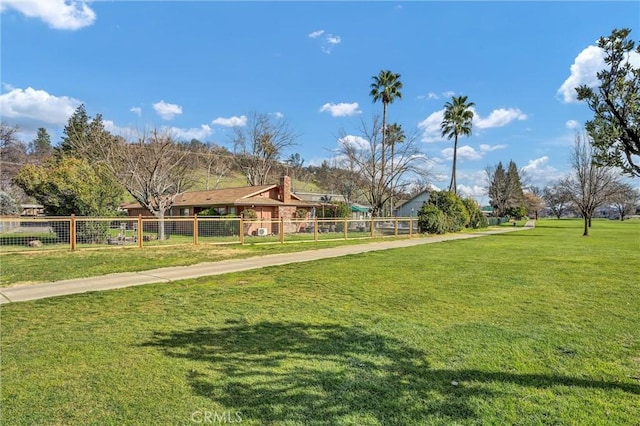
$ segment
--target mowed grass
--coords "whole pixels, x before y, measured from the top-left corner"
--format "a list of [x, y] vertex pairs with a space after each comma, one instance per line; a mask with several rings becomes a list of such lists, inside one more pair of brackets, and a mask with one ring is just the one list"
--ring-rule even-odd
[[62, 424], [208, 424], [233, 421], [253, 425], [596, 424], [638, 424], [640, 409], [640, 222], [595, 221], [590, 238], [581, 237], [581, 221], [539, 221], [536, 229], [486, 237], [370, 253], [208, 278], [2, 305], [2, 425]]
[[[304, 250], [312, 250], [354, 244], [364, 244], [379, 241], [383, 239], [363, 239], [337, 240], [331, 241], [310, 241], [281, 244], [275, 242], [271, 244], [223, 245], [202, 244], [197, 246], [191, 245], [180, 245], [138, 248], [134, 247], [126, 247], [103, 249], [89, 249], [73, 251], [46, 251], [23, 253], [4, 253], [0, 255], [0, 287], [49, 282], [77, 278], [82, 278], [122, 272], [136, 272], [171, 266], [187, 266], [205, 262], [212, 262], [235, 258], [244, 258], [259, 255], [281, 253], [293, 253]], [[386, 237], [386, 241], [396, 237]]]

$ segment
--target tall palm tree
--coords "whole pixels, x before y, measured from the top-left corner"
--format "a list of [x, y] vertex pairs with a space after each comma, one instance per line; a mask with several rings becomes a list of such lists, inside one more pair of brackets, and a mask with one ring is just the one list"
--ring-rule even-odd
[[467, 102], [467, 96], [461, 96], [457, 97], [453, 96], [451, 102], [446, 102], [444, 116], [441, 125], [442, 136], [448, 139], [454, 138], [453, 162], [451, 182], [448, 190], [457, 194], [456, 175], [457, 147], [459, 135], [471, 136], [472, 122], [474, 114], [471, 109], [475, 104], [472, 102]]
[[402, 95], [401, 90], [403, 85], [400, 79], [401, 75], [392, 72], [388, 70], [381, 70], [378, 75], [372, 77], [373, 81], [370, 86], [371, 89], [370, 94], [374, 103], [381, 100], [383, 104], [382, 136], [381, 159], [381, 172], [380, 183], [384, 182], [385, 170], [386, 130], [387, 110], [388, 104], [392, 103], [396, 99], [401, 99]]
[[406, 136], [404, 130], [401, 125], [396, 123], [392, 123], [387, 127], [386, 132], [386, 138], [388, 142], [391, 147], [391, 157], [390, 178], [391, 184], [390, 207], [391, 212], [393, 215], [393, 196], [394, 188], [393, 184], [394, 174], [394, 168], [395, 148], [396, 144], [405, 142]]

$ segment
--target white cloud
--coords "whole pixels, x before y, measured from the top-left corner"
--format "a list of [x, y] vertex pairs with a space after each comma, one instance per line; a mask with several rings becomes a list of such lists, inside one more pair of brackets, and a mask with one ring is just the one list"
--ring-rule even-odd
[[452, 97], [456, 94], [455, 93], [454, 91], [446, 91], [442, 93], [442, 96], [448, 98]]
[[547, 185], [563, 177], [563, 173], [552, 166], [548, 165], [549, 157], [543, 156], [529, 161], [528, 164], [520, 169], [520, 174], [525, 175], [532, 185], [541, 186]]
[[[473, 128], [484, 129], [489, 128], [502, 127], [514, 120], [524, 120], [528, 117], [518, 109], [514, 108], [507, 109], [501, 108], [492, 111], [487, 118], [483, 118], [478, 114], [474, 108], [470, 108], [474, 113], [474, 117], [472, 122]], [[423, 131], [422, 142], [436, 142], [446, 140], [442, 137], [441, 126], [445, 110], [442, 109], [431, 114], [424, 120], [418, 123], [418, 128]]]
[[275, 113], [270, 113], [277, 119], [282, 119], [284, 116], [284, 114], [280, 112], [273, 112]]
[[[198, 128], [192, 128], [188, 129], [164, 126], [158, 129], [160, 133], [169, 135], [178, 140], [189, 141], [194, 138], [202, 141], [211, 135], [213, 131], [208, 125], [203, 124]], [[133, 127], [122, 127], [117, 125], [111, 120], [104, 120], [103, 122], [106, 130], [113, 134], [121, 136], [129, 140], [135, 140], [145, 132]]]
[[[457, 152], [457, 160], [478, 160], [483, 157], [483, 153], [476, 151], [472, 146], [465, 145], [458, 147]], [[449, 148], [444, 148], [441, 152], [445, 159], [449, 160], [453, 159], [453, 148], [451, 147]]]
[[323, 34], [324, 34], [324, 30], [316, 30], [318, 31], [314, 31], [308, 34], [308, 37], [313, 38], [317, 38]]
[[71, 30], [76, 30], [91, 25], [95, 22], [96, 16], [95, 12], [88, 6], [87, 2], [83, 1], [49, 0], [3, 0], [0, 4], [0, 12], [3, 12], [7, 9], [12, 9], [17, 11], [30, 18], [38, 18], [49, 25], [52, 29]]
[[355, 103], [339, 103], [335, 104], [331, 103], [326, 103], [320, 108], [319, 112], [329, 112], [333, 117], [337, 117], [352, 116], [362, 112], [358, 109], [359, 105], [356, 101]]
[[330, 54], [333, 48], [337, 45], [341, 43], [341, 37], [337, 35], [330, 34], [325, 32], [325, 30], [319, 30], [308, 33], [308, 37], [314, 39], [318, 40], [321, 49], [325, 54]]
[[534, 170], [539, 169], [545, 165], [548, 162], [549, 158], [548, 156], [544, 156], [533, 160], [530, 160], [526, 166], [522, 167], [522, 170], [529, 172]]
[[484, 144], [480, 144], [479, 147], [481, 152], [489, 152], [506, 148], [508, 146], [504, 144], [492, 145]]
[[162, 129], [169, 131], [176, 139], [180, 140], [189, 141], [192, 139], [197, 139], [202, 141], [210, 136], [214, 132], [207, 124], [203, 124], [198, 128], [194, 128], [186, 129], [174, 127], [166, 128]]
[[177, 115], [182, 114], [182, 107], [176, 104], [165, 103], [162, 99], [160, 102], [153, 104], [153, 108], [160, 117], [165, 120], [169, 120], [173, 119]]
[[14, 89], [8, 92], [0, 95], [0, 116], [12, 118], [33, 120], [50, 124], [59, 125], [64, 125], [75, 110], [81, 103], [79, 100], [65, 96], [59, 97], [50, 94], [43, 90], [37, 90], [29, 87], [25, 90], [19, 89]]
[[428, 100], [439, 99], [439, 97], [436, 93], [432, 92], [430, 92], [426, 94], [428, 95], [420, 95], [416, 98], [421, 99], [426, 99]]
[[483, 118], [472, 108], [474, 111], [473, 126], [480, 129], [502, 127], [514, 120], [524, 120], [528, 117], [518, 109], [511, 108], [509, 109], [500, 108], [492, 111], [488, 117]]
[[333, 45], [338, 44], [342, 41], [341, 40], [340, 36], [327, 35], [326, 39], [327, 43], [328, 43]]
[[591, 45], [578, 54], [570, 68], [571, 72], [570, 75], [564, 82], [558, 90], [557, 93], [565, 103], [577, 102], [577, 95], [575, 89], [582, 84], [592, 87], [597, 86], [598, 81], [596, 73], [605, 68], [605, 64], [604, 60], [605, 54], [603, 50], [596, 46]]
[[431, 142], [442, 141], [441, 130], [440, 126], [444, 116], [444, 109], [431, 113], [427, 118], [422, 121], [418, 123], [418, 128], [422, 130], [423, 134], [422, 141], [427, 142]]
[[568, 129], [575, 129], [579, 127], [580, 125], [578, 121], [574, 120], [568, 120], [565, 124]]
[[363, 150], [370, 150], [370, 145], [368, 140], [362, 137], [351, 135], [347, 135], [338, 139], [338, 145], [353, 146], [358, 149]]
[[219, 117], [213, 120], [212, 124], [218, 125], [226, 127], [241, 127], [246, 125], [247, 121], [247, 116], [243, 115], [239, 117], [238, 116], [234, 116], [227, 118]]
[[139, 107], [131, 107], [130, 112], [132, 112], [138, 116], [140, 117], [142, 113], [142, 109]]
[[488, 193], [485, 187], [477, 185], [468, 186], [468, 185], [459, 184], [457, 187], [458, 193], [463, 197], [479, 198], [484, 196]]
[[[607, 67], [604, 59], [606, 55], [602, 49], [594, 45], [590, 45], [581, 51], [575, 59], [570, 68], [570, 75], [563, 83], [557, 92], [557, 96], [565, 103], [572, 103], [577, 102], [577, 94], [575, 90], [578, 86], [585, 85], [591, 88], [599, 86], [599, 81], [596, 74]], [[640, 67], [640, 54], [632, 50], [627, 59], [635, 69]]]
[[137, 134], [138, 132], [137, 130], [131, 127], [122, 127], [118, 126], [111, 120], [103, 120], [104, 129], [115, 135], [121, 136], [129, 140], [132, 136]]

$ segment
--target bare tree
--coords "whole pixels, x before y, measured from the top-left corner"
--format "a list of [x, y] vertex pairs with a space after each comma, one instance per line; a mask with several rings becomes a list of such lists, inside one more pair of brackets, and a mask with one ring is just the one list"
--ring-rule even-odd
[[595, 153], [588, 136], [577, 134], [571, 156], [571, 162], [572, 170], [570, 175], [561, 181], [561, 186], [569, 195], [573, 203], [584, 218], [584, 229], [583, 236], [588, 236], [592, 217], [595, 210], [613, 195], [618, 184], [617, 177], [612, 168], [603, 166], [598, 166], [595, 162]]
[[2, 122], [0, 125], [0, 190], [7, 192], [12, 192], [12, 180], [17, 174], [21, 167], [25, 165], [28, 161], [28, 157], [27, 146], [17, 138], [18, 127]]
[[117, 143], [112, 145], [109, 154], [103, 158], [109, 169], [132, 196], [146, 209], [159, 219], [158, 232], [158, 240], [165, 239], [164, 218], [166, 211], [171, 208], [177, 195], [183, 192], [193, 184], [191, 153], [185, 146], [176, 144], [170, 135], [153, 130], [148, 134], [143, 134], [135, 143], [128, 143], [121, 139]]
[[278, 161], [286, 148], [293, 146], [298, 135], [291, 130], [287, 122], [281, 119], [274, 120], [267, 114], [254, 114], [250, 115], [246, 126], [234, 128], [234, 133], [232, 141], [234, 146], [234, 160], [247, 179], [247, 184], [251, 186], [264, 185], [269, 182], [271, 169]]
[[229, 174], [232, 162], [231, 155], [225, 148], [213, 144], [211, 145], [204, 145], [196, 152], [200, 163], [206, 169], [205, 189], [216, 189], [223, 178]]
[[[338, 148], [337, 153], [347, 167], [361, 175], [367, 186], [363, 190], [365, 198], [371, 205], [373, 215], [378, 216], [382, 213], [384, 205], [390, 199], [393, 189], [403, 193], [415, 179], [425, 178], [430, 175], [430, 171], [425, 167], [426, 156], [420, 151], [417, 134], [406, 135], [403, 143], [396, 146], [393, 171], [384, 172], [383, 164], [387, 164], [391, 158], [383, 158], [381, 125], [378, 117], [374, 117], [372, 122], [369, 126], [363, 119], [359, 128], [360, 136], [347, 135], [343, 130], [338, 142]], [[385, 150], [385, 155], [390, 155], [389, 150]]]
[[611, 198], [609, 200], [617, 212], [621, 221], [624, 221], [625, 216], [633, 214], [640, 203], [640, 190], [637, 189], [626, 183], [618, 183], [614, 189]]
[[549, 208], [554, 216], [559, 220], [567, 211], [571, 205], [571, 198], [569, 192], [559, 184], [545, 187], [543, 190], [543, 198], [547, 207]]

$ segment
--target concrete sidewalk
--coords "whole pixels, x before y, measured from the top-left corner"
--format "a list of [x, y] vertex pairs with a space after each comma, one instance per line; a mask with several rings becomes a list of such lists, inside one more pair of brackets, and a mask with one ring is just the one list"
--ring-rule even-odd
[[381, 250], [393, 249], [440, 242], [473, 238], [523, 230], [532, 228], [533, 224], [528, 223], [525, 227], [509, 228], [471, 233], [458, 234], [363, 244], [282, 254], [267, 255], [241, 259], [235, 259], [204, 263], [188, 266], [169, 267], [146, 271], [111, 274], [102, 276], [4, 288], [0, 288], [0, 304], [12, 303], [94, 291], [101, 291], [161, 282], [168, 283], [174, 281], [243, 271], [265, 267], [311, 261]]

